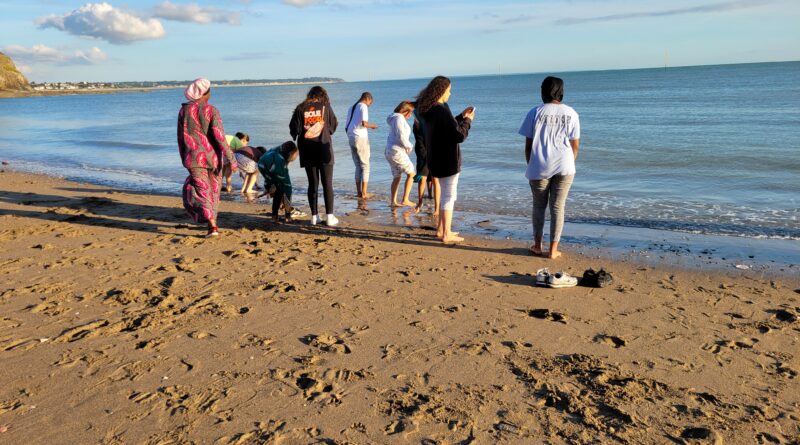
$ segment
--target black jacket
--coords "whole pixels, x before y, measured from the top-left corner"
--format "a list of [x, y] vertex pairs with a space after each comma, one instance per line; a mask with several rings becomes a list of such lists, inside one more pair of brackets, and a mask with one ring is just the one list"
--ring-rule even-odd
[[440, 178], [455, 175], [461, 171], [461, 160], [460, 143], [467, 138], [472, 121], [460, 115], [454, 118], [448, 104], [436, 104], [429, 110], [422, 114], [425, 145], [427, 152], [428, 166], [431, 176]]
[[[292, 116], [289, 127], [292, 139], [296, 140], [299, 149], [300, 161], [300, 166], [327, 164], [333, 163], [333, 152], [331, 135], [337, 130], [338, 121], [330, 104], [323, 104], [319, 102], [304, 103], [297, 106]], [[324, 127], [319, 137], [307, 140], [304, 136], [307, 126], [312, 124], [321, 117], [324, 121]]]

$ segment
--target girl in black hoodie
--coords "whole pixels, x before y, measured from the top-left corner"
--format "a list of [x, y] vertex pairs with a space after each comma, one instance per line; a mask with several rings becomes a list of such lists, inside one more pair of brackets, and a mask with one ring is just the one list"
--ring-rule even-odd
[[[296, 140], [299, 150], [300, 166], [306, 169], [308, 180], [308, 198], [312, 216], [310, 224], [315, 225], [323, 221], [329, 226], [335, 226], [339, 220], [333, 215], [334, 209], [334, 200], [332, 180], [334, 159], [331, 135], [335, 132], [338, 124], [326, 90], [320, 86], [315, 86], [310, 89], [305, 100], [298, 105], [294, 111], [289, 127], [292, 138]], [[327, 217], [321, 219], [318, 214], [318, 189], [320, 181], [322, 184]]]
[[461, 169], [461, 160], [460, 143], [467, 138], [474, 114], [474, 107], [469, 107], [457, 117], [453, 116], [447, 103], [451, 92], [451, 81], [443, 76], [437, 76], [422, 90], [417, 98], [417, 109], [422, 120], [422, 126], [427, 154], [427, 160], [430, 174], [439, 185], [441, 192], [439, 215], [437, 227], [437, 238], [446, 244], [464, 241], [456, 232], [452, 232], [451, 228], [454, 205], [457, 197], [457, 185]]

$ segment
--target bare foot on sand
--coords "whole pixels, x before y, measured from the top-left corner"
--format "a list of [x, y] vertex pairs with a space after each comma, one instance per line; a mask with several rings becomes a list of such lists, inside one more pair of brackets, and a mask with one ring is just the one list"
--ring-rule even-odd
[[561, 252], [557, 251], [552, 251], [548, 254], [548, 258], [551, 259], [555, 259], [561, 257]]
[[530, 253], [536, 256], [541, 256], [543, 252], [542, 248], [540, 246], [538, 247], [534, 245], [532, 246], [530, 246], [528, 250], [529, 250]]
[[464, 238], [457, 236], [457, 234], [455, 231], [448, 236], [444, 238], [442, 238], [442, 242], [445, 244], [450, 244], [464, 242]]
[[[437, 235], [436, 236], [438, 240], [444, 241], [444, 236], [443, 232], [441, 232], [437, 231]], [[459, 238], [461, 237], [457, 236], [459, 235], [459, 232], [450, 232], [450, 234], [449, 238], [454, 238], [452, 237]], [[460, 240], [463, 241], [463, 238]]]
[[359, 199], [363, 199], [365, 200], [372, 199], [375, 195], [371, 193], [365, 193], [361, 196], [359, 196]]
[[409, 200], [406, 200], [401, 203], [398, 205], [405, 207], [415, 207], [413, 206], [417, 205]]

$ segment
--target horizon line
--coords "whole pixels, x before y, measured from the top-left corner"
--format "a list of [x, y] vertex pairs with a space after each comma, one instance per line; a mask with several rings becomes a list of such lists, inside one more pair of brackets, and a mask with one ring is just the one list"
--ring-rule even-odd
[[[742, 62], [687, 65], [622, 68], [590, 69], [515, 72], [503, 73], [457, 74], [447, 76], [454, 78], [465, 78], [495, 76], [514, 76], [553, 73], [580, 73], [647, 70], [659, 69], [658, 70], [683, 68], [737, 65], [795, 63], [800, 62], [800, 60], [779, 60], [777, 61]], [[280, 81], [291, 82], [298, 81], [312, 77], [337, 80], [329, 83], [364, 83], [398, 81], [427, 79], [435, 76], [420, 76], [400, 78], [392, 78], [372, 80], [367, 79], [351, 80], [330, 76], [310, 76], [293, 78], [259, 79], [227, 79], [211, 80], [218, 82], [268, 81]], [[59, 81], [30, 81], [30, 83], [77, 83], [81, 82], [94, 83], [117, 83], [140, 82], [183, 82], [184, 80], [173, 80], [119, 80], [115, 81], [103, 80]]]

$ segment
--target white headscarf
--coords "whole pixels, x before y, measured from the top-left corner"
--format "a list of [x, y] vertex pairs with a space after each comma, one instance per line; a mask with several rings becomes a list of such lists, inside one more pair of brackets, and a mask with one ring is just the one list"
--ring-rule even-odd
[[185, 89], [184, 94], [187, 100], [193, 101], [199, 99], [210, 89], [211, 83], [208, 79], [203, 78], [199, 78], [195, 80]]

